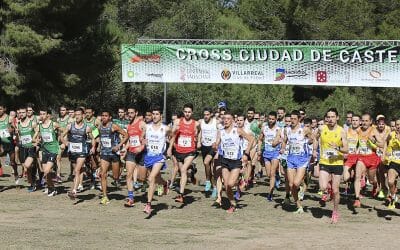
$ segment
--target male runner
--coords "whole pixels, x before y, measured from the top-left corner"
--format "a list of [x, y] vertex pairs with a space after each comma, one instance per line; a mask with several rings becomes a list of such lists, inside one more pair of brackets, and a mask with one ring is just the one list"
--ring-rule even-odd
[[196, 148], [197, 143], [196, 142], [199, 130], [199, 123], [192, 118], [193, 109], [193, 105], [189, 103], [190, 104], [185, 104], [183, 109], [184, 117], [179, 120], [177, 120], [172, 132], [172, 136], [170, 142], [168, 150], [168, 155], [172, 155], [172, 149], [174, 146], [174, 155], [178, 162], [181, 176], [180, 181], [180, 188], [178, 196], [175, 198], [175, 202], [184, 203], [184, 192], [187, 181], [187, 172], [193, 161], [197, 155]]
[[400, 173], [400, 119], [396, 119], [395, 124], [396, 130], [391, 132], [387, 138], [387, 144], [385, 144], [384, 151], [389, 161], [388, 179], [389, 191], [389, 197], [388, 209], [394, 209], [397, 207], [395, 206], [397, 199], [397, 179]]
[[[103, 196], [100, 203], [104, 206], [110, 202], [107, 194], [107, 175], [110, 165], [112, 168], [114, 182], [118, 182], [120, 173], [120, 158], [118, 153], [122, 145], [126, 143], [128, 136], [126, 132], [119, 126], [111, 121], [111, 113], [108, 111], [103, 111], [101, 114], [101, 124], [99, 125], [100, 135], [100, 141], [101, 149], [100, 154], [101, 162], [100, 160], [101, 174], [101, 183]], [[122, 135], [122, 139], [120, 141], [119, 135]]]
[[[251, 146], [254, 142], [254, 138], [251, 134], [247, 133], [241, 128], [235, 128], [233, 125], [233, 114], [227, 111], [224, 116], [224, 129], [219, 131], [217, 137], [216, 145], [218, 148], [218, 164], [217, 168], [222, 167], [222, 174], [225, 188], [227, 196], [230, 202], [230, 206], [227, 212], [232, 214], [236, 209], [236, 201], [235, 201], [232, 188], [236, 186], [242, 165], [242, 160], [243, 152], [241, 147], [242, 143], [242, 138], [247, 140]], [[250, 154], [249, 149], [247, 149], [245, 153]]]
[[[346, 155], [345, 156], [344, 166], [343, 177], [345, 183], [349, 184], [350, 179], [353, 179], [355, 174], [355, 168], [358, 158], [358, 146], [359, 138], [358, 134], [360, 123], [360, 116], [356, 114], [353, 114], [351, 124], [347, 129], [348, 154]], [[347, 187], [345, 191], [346, 194], [348, 194], [349, 188]]]
[[[343, 154], [348, 152], [347, 136], [345, 130], [337, 124], [339, 117], [337, 110], [335, 108], [331, 108], [326, 112], [327, 124], [320, 129], [316, 139], [320, 139], [320, 161], [319, 159], [320, 166], [319, 181], [320, 189], [323, 193], [323, 196], [327, 196], [328, 183], [332, 181], [331, 187], [332, 189], [334, 206], [331, 219], [331, 223], [337, 223], [339, 218], [338, 208], [340, 200], [339, 186], [343, 172]], [[315, 152], [318, 145], [314, 145]], [[325, 201], [321, 199], [323, 205], [325, 205]], [[314, 155], [316, 158], [316, 153]]]

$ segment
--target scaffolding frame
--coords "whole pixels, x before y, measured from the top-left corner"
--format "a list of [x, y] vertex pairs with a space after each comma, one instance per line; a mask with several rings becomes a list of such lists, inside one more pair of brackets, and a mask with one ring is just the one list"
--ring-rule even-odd
[[142, 38], [137, 39], [137, 44], [155, 44], [198, 45], [238, 45], [273, 46], [400, 46], [400, 40], [222, 40], [200, 39], [162, 39]]

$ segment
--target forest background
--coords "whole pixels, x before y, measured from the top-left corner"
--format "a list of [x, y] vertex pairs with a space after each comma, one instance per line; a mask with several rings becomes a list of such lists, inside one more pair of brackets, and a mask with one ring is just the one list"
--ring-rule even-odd
[[[267, 40], [347, 40], [400, 39], [400, 0], [166, 0], [0, 0], [0, 101], [13, 109], [28, 102], [47, 106], [56, 110], [62, 104], [72, 107], [79, 105], [94, 107], [97, 111], [103, 108], [115, 110], [119, 107], [134, 103], [143, 111], [152, 105], [163, 103], [163, 84], [121, 83], [120, 44], [125, 43], [135, 44], [138, 38], [153, 38]], [[390, 117], [398, 116], [400, 90], [396, 88], [324, 87], [272, 85], [196, 84], [168, 84], [167, 110], [169, 115], [180, 110], [185, 102], [192, 102], [195, 106], [195, 114], [199, 117], [204, 106], [214, 106], [223, 99], [234, 112], [244, 112], [247, 107], [254, 106], [257, 111], [268, 112], [282, 106], [291, 109], [305, 107], [308, 114], [320, 116], [330, 107], [336, 107], [343, 118], [347, 109], [359, 113], [367, 111], [373, 114], [383, 113]]]

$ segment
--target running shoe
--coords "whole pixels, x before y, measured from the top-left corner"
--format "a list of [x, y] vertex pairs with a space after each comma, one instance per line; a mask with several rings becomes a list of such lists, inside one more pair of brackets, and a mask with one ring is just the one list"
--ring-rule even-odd
[[100, 204], [102, 205], [106, 205], [110, 203], [110, 201], [107, 196], [105, 196], [101, 199]]
[[134, 182], [134, 188], [137, 189], [135, 190], [140, 189], [141, 185], [142, 184], [138, 182]]
[[321, 190], [319, 190], [317, 194], [320, 196], [324, 195], [323, 194], [323, 191]]
[[231, 205], [227, 211], [227, 213], [231, 214], [235, 212], [236, 210], [235, 206], [233, 206]]
[[184, 203], [184, 199], [182, 195], [180, 193], [179, 195], [175, 197], [175, 202], [182, 203]]
[[353, 204], [353, 207], [358, 208], [362, 207], [361, 206], [361, 204], [360, 200], [355, 200]]
[[383, 191], [384, 190], [380, 190], [377, 197], [380, 199], [384, 199], [385, 197], [385, 195]]
[[144, 210], [142, 211], [147, 214], [151, 214], [152, 210], [150, 202], [149, 204], [148, 202], [145, 206]]
[[387, 207], [388, 209], [392, 210], [396, 208], [395, 203], [396, 205], [396, 203], [395, 199], [390, 198], [390, 201]]
[[75, 190], [73, 190], [68, 192], [67, 193], [68, 197], [72, 200], [76, 200], [75, 199], [77, 196], [77, 194]]
[[217, 188], [214, 187], [211, 195], [211, 198], [216, 198], [217, 196]]
[[273, 200], [273, 198], [272, 194], [268, 194], [267, 199], [267, 201], [272, 202]]
[[30, 185], [32, 186], [28, 187], [27, 191], [30, 192], [35, 192], [37, 189], [35, 185]]
[[332, 213], [331, 222], [332, 224], [336, 224], [337, 223], [339, 219], [339, 215], [337, 211], [333, 211]]
[[15, 184], [18, 186], [22, 184], [23, 180], [22, 178], [18, 177], [15, 179]]
[[205, 189], [204, 190], [205, 192], [209, 192], [211, 189], [211, 182], [207, 180], [205, 183]]
[[50, 197], [57, 195], [57, 190], [55, 189], [51, 191], [50, 191], [47, 196]]
[[84, 189], [83, 185], [79, 184], [77, 189], [77, 193], [80, 193], [84, 191]]
[[49, 193], [49, 189], [48, 188], [44, 188], [43, 192], [42, 190], [43, 194], [47, 195]]
[[129, 199], [129, 198], [125, 201], [127, 202], [123, 205], [126, 207], [134, 207], [135, 205], [134, 200], [133, 199]]
[[158, 196], [162, 196], [163, 194], [163, 190], [164, 192], [163, 186], [159, 185], [157, 187], [157, 194]]
[[326, 203], [328, 199], [328, 195], [327, 194], [323, 194], [320, 201], [320, 205], [323, 207], [326, 206]]
[[298, 207], [296, 211], [292, 212], [295, 214], [300, 214], [304, 213], [303, 207]]

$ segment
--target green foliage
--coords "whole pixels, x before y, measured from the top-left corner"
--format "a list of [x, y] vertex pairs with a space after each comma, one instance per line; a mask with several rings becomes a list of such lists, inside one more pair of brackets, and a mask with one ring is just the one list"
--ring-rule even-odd
[[[397, 39], [400, 35], [400, 0], [78, 0], [2, 0], [0, 11], [0, 100], [8, 102], [12, 106], [17, 106], [28, 101], [55, 107], [61, 103], [69, 105], [90, 105], [97, 108], [111, 108], [136, 103], [142, 111], [154, 104], [163, 105], [163, 84], [125, 84], [121, 82], [120, 43], [135, 43], [138, 37], [159, 38], [231, 39]], [[169, 113], [180, 111], [184, 103], [191, 102], [196, 106], [195, 115], [200, 116], [202, 107], [209, 106], [213, 107], [223, 99], [234, 112], [244, 112], [248, 106], [254, 106], [258, 111], [267, 112], [283, 106], [290, 110], [304, 106], [311, 115], [321, 115], [330, 107], [337, 107], [342, 117], [345, 111], [384, 113], [390, 116], [396, 116], [400, 105], [397, 101], [400, 92], [396, 89], [297, 87], [282, 85], [185, 84], [168, 84], [168, 108]]]

